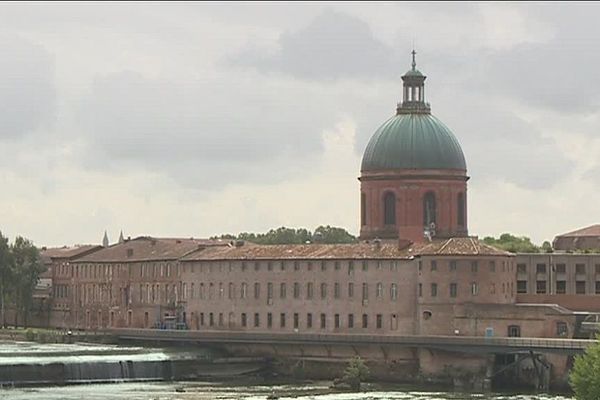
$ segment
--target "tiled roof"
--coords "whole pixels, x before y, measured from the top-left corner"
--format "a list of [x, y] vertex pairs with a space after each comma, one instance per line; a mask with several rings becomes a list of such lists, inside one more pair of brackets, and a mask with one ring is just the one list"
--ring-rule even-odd
[[81, 256], [93, 251], [101, 249], [102, 247], [98, 245], [78, 245], [70, 247], [65, 246], [61, 247], [51, 248], [42, 249], [40, 253], [43, 259], [62, 258], [73, 258]]
[[558, 235], [556, 236], [559, 237], [571, 237], [576, 236], [574, 237], [589, 236], [600, 236], [600, 224], [596, 224], [570, 232]]
[[409, 258], [412, 254], [412, 249], [400, 249], [396, 243], [380, 243], [379, 248], [376, 244], [363, 242], [355, 244], [297, 244], [275, 245], [258, 245], [247, 243], [238, 247], [232, 246], [216, 248], [208, 248], [192, 253], [182, 259], [186, 261], [201, 260], [218, 260], [269, 259], [273, 260], [284, 259], [394, 259]]
[[157, 238], [142, 236], [137, 238], [113, 245], [78, 259], [74, 262], [130, 262], [156, 260], [175, 260], [180, 258], [193, 251], [206, 247], [227, 245], [229, 241], [217, 240], [173, 238]]
[[462, 256], [466, 255], [475, 256], [479, 255], [512, 256], [512, 254], [485, 244], [481, 242], [476, 238], [465, 237], [439, 240], [427, 243], [413, 244], [409, 247], [401, 247], [395, 242], [383, 242], [379, 244], [363, 242], [355, 244], [313, 244], [291, 245], [258, 245], [246, 243], [241, 246], [213, 247], [194, 252], [184, 257], [182, 261], [223, 260], [242, 260], [265, 259], [273, 260], [284, 259], [409, 259], [414, 256], [425, 255]]
[[443, 240], [435, 241], [426, 244], [417, 250], [420, 255], [456, 255], [460, 256], [464, 255], [475, 256], [513, 256], [513, 254], [486, 244], [474, 237], [456, 237]]

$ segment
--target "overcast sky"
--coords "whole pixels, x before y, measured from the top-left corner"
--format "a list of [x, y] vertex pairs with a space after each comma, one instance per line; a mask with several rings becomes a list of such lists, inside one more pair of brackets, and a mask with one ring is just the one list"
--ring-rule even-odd
[[549, 3], [416, 3], [202, 4], [174, 3], [133, 3], [0, 3], [0, 231], [12, 238], [19, 233], [41, 246], [100, 242], [106, 229], [112, 242], [122, 229], [126, 237], [142, 235], [196, 237], [245, 231], [265, 231], [282, 225], [312, 229], [321, 224], [341, 226], [358, 234], [359, 169], [362, 153], [371, 134], [394, 112], [401, 95], [401, 75], [409, 68], [412, 43], [416, 45], [418, 68], [428, 76], [426, 92], [434, 114], [450, 128], [461, 142], [468, 166], [470, 234], [482, 236], [511, 232], [540, 241], [579, 227], [600, 222], [600, 8], [600, 4]]

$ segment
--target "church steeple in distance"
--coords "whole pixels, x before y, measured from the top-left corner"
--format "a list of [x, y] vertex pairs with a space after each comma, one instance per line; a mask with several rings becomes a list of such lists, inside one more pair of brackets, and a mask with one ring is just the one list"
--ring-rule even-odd
[[428, 114], [431, 112], [429, 104], [425, 102], [425, 97], [424, 82], [426, 78], [416, 67], [416, 51], [413, 49], [411, 53], [412, 57], [411, 69], [402, 76], [403, 84], [403, 101], [397, 105], [397, 114], [404, 114], [421, 113]]
[[108, 247], [109, 245], [109, 239], [107, 233], [107, 232], [105, 229], [104, 236], [102, 242], [103, 247]]

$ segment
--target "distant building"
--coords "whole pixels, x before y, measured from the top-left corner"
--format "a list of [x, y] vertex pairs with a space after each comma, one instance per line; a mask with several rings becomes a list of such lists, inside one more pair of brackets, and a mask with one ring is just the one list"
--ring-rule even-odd
[[560, 251], [597, 250], [595, 251], [600, 251], [600, 224], [596, 224], [567, 233], [556, 236], [553, 241], [553, 249]]

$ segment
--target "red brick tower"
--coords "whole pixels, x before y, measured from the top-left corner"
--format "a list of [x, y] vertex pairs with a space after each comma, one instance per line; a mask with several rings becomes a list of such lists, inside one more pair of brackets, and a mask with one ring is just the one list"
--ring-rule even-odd
[[361, 239], [384, 238], [398, 238], [418, 242], [437, 237], [467, 236], [467, 224], [467, 187], [466, 162], [458, 140], [442, 122], [431, 115], [430, 106], [425, 102], [424, 89], [425, 76], [416, 69], [415, 53], [413, 49], [412, 67], [403, 77], [403, 101], [397, 105], [396, 114], [385, 122], [371, 138], [363, 155], [360, 180], [361, 184]]

